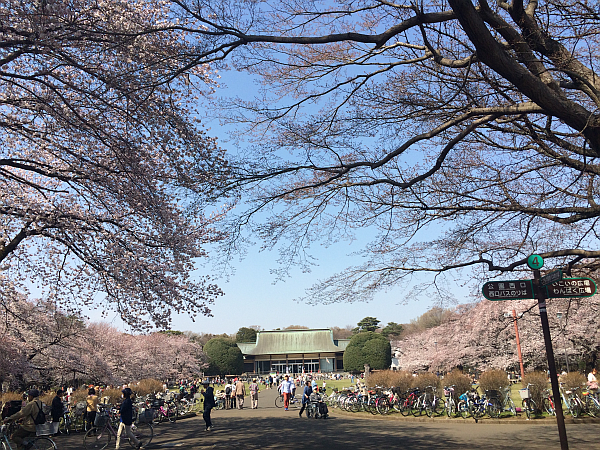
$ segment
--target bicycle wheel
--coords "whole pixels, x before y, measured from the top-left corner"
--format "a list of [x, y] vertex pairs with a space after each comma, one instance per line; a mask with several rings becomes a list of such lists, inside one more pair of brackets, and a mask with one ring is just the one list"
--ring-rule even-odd
[[545, 411], [550, 415], [555, 415], [556, 413], [553, 400], [551, 398], [547, 397], [543, 399], [543, 406]]
[[377, 411], [382, 415], [387, 415], [390, 411], [390, 403], [389, 399], [384, 397], [384, 398], [379, 399], [379, 400], [376, 405]]
[[276, 397], [275, 402], [275, 406], [278, 408], [282, 408], [284, 403], [284, 400], [282, 395], [280, 395]]
[[[139, 442], [145, 447], [149, 445], [152, 440], [153, 436], [153, 428], [151, 424], [147, 423], [142, 423], [138, 424], [133, 424], [131, 428], [134, 435]], [[128, 438], [129, 444], [135, 448], [136, 446], [130, 438]]]
[[378, 414], [377, 405], [380, 399], [371, 398], [369, 401], [368, 399], [365, 405], [365, 409], [373, 415], [374, 415]]
[[510, 398], [508, 398], [508, 400], [506, 404], [506, 406], [511, 414], [511, 415], [516, 416], [517, 414], [516, 407], [514, 401]]
[[446, 404], [441, 398], [437, 398], [435, 399], [434, 408], [434, 413], [437, 417], [441, 416], [445, 413], [446, 409]]
[[497, 418], [501, 415], [502, 407], [498, 399], [494, 398], [487, 400], [487, 414], [492, 418]]
[[470, 409], [468, 405], [465, 400], [460, 400], [457, 406], [457, 411], [461, 416], [464, 420], [468, 418], [470, 414], [469, 409]]
[[600, 415], [600, 405], [596, 399], [590, 396], [587, 396], [585, 405], [587, 413], [592, 417], [596, 417]]
[[408, 398], [406, 399], [401, 400], [400, 405], [400, 411], [401, 415], [405, 417], [411, 414], [412, 406], [412, 399]]
[[64, 416], [59, 418], [59, 431], [65, 435], [69, 435], [71, 430], [70, 417], [64, 417]]
[[71, 422], [72, 428], [75, 432], [79, 432], [84, 430], [84, 424], [83, 415], [72, 415]]
[[169, 406], [166, 411], [166, 417], [169, 422], [173, 423], [176, 421], [177, 415], [176, 409], [170, 406]]
[[569, 410], [574, 418], [578, 418], [581, 414], [582, 412], [582, 408], [580, 404], [575, 397], [570, 402]]
[[35, 438], [32, 442], [31, 449], [40, 450], [56, 450], [57, 448], [55, 444], [50, 438], [44, 437], [37, 437], [39, 438]]
[[476, 419], [479, 419], [485, 416], [487, 407], [486, 403], [479, 401], [475, 404], [474, 404], [470, 412], [472, 416]]
[[100, 450], [105, 449], [109, 446], [111, 439], [111, 434], [107, 428], [99, 429], [94, 427], [89, 430], [86, 433], [83, 440], [86, 450]]
[[421, 416], [424, 408], [424, 403], [423, 405], [424, 400], [424, 396], [420, 396], [411, 406], [411, 414], [416, 417]]
[[435, 406], [433, 402], [428, 402], [425, 406], [425, 411], [427, 416], [431, 418], [434, 414], [434, 410]]

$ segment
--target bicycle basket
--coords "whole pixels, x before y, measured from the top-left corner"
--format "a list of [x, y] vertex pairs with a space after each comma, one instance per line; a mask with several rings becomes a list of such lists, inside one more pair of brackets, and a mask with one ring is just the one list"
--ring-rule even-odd
[[36, 427], [36, 436], [48, 436], [52, 434], [52, 423], [50, 422], [46, 422], [46, 423], [34, 426]]
[[22, 401], [20, 400], [10, 400], [12, 401], [7, 401], [4, 405], [2, 409], [1, 418], [3, 419], [16, 413], [20, 411], [22, 407]]
[[94, 422], [94, 426], [100, 428], [105, 426], [109, 418], [107, 413], [97, 413]]
[[137, 421], [139, 423], [151, 423], [153, 420], [155, 412], [155, 410], [151, 408], [141, 408], [139, 411]]
[[86, 402], [81, 401], [76, 404], [76, 409], [77, 413], [81, 413], [86, 410]]
[[165, 402], [163, 399], [157, 399], [152, 402], [152, 407], [155, 408], [161, 407], [164, 406]]
[[521, 399], [529, 399], [530, 397], [529, 389], [525, 388], [524, 389], [520, 389], [519, 392]]
[[500, 391], [496, 390], [486, 390], [485, 392], [487, 397], [491, 399], [492, 398], [498, 399], [501, 398], [502, 395], [501, 395]]

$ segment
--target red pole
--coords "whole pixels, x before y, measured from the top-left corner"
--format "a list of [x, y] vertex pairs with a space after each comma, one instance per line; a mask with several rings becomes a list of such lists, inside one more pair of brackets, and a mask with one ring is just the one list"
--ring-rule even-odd
[[518, 355], [522, 380], [524, 379], [524, 368], [522, 355], [519, 334], [517, 320], [516, 310], [513, 309], [512, 312], [516, 336], [516, 340]]

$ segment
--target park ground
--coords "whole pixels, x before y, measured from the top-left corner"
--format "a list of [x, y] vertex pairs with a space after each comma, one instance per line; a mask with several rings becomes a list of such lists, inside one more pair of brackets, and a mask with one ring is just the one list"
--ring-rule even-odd
[[[242, 410], [217, 410], [212, 413], [214, 429], [208, 432], [204, 431], [204, 422], [201, 415], [171, 423], [163, 423], [156, 426], [154, 439], [147, 449], [169, 449], [189, 450], [210, 448], [229, 449], [279, 449], [283, 448], [304, 449], [375, 449], [398, 448], [411, 450], [456, 449], [514, 450], [519, 448], [547, 450], [560, 448], [556, 422], [550, 419], [532, 421], [514, 420], [476, 423], [472, 420], [457, 419], [438, 421], [422, 421], [402, 420], [397, 415], [382, 418], [365, 414], [356, 414], [331, 411], [331, 416], [328, 420], [299, 418], [297, 408], [286, 411], [274, 406], [276, 390], [262, 390], [259, 399], [259, 408], [255, 410], [249, 408], [249, 396]], [[570, 450], [587, 450], [600, 449], [600, 423], [595, 423], [566, 424]], [[83, 433], [69, 436], [60, 436], [55, 439], [59, 450], [83, 450]], [[110, 449], [115, 448], [112, 441]]]

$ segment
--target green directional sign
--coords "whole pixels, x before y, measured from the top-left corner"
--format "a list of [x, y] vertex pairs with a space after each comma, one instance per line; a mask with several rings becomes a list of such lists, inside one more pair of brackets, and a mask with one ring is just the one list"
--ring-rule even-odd
[[527, 280], [492, 281], [484, 284], [482, 289], [482, 293], [485, 298], [492, 301], [512, 300], [531, 299], [535, 299], [532, 280]]
[[596, 292], [597, 288], [596, 283], [592, 279], [585, 277], [579, 278], [568, 278], [557, 281], [547, 286], [546, 286], [548, 298], [584, 298], [593, 296]]

